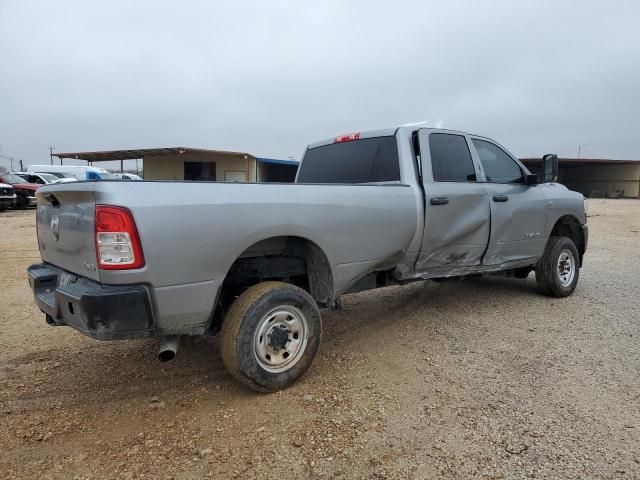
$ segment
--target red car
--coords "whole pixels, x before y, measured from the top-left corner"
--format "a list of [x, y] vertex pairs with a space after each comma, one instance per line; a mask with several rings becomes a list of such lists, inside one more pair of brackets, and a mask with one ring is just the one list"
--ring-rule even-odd
[[7, 173], [0, 173], [0, 182], [12, 185], [15, 191], [16, 197], [15, 207], [19, 209], [24, 209], [30, 206], [36, 206], [35, 190], [42, 185], [26, 182], [28, 181], [18, 175]]

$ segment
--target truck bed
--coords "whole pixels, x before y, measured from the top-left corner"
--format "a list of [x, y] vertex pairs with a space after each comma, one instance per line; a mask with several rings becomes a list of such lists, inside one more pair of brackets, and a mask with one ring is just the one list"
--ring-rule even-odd
[[[419, 239], [415, 240], [418, 218], [418, 196], [408, 185], [271, 184], [144, 181], [135, 183], [112, 181], [80, 182], [42, 187], [37, 194], [39, 201], [37, 223], [40, 250], [44, 261], [78, 275], [109, 285], [129, 284], [142, 285], [149, 289], [153, 310], [161, 313], [156, 320], [156, 328], [169, 330], [175, 321], [195, 327], [205, 324], [211, 314], [218, 290], [234, 260], [255, 243], [274, 237], [291, 236], [306, 239], [316, 244], [325, 254], [331, 267], [335, 294], [341, 294], [364, 273], [391, 261], [398, 263], [411, 256], [411, 245], [419, 246]], [[123, 271], [99, 270], [95, 268], [94, 212], [96, 204], [124, 206], [131, 211], [139, 232], [146, 263], [143, 268]], [[55, 238], [51, 222], [57, 223], [59, 239]]]

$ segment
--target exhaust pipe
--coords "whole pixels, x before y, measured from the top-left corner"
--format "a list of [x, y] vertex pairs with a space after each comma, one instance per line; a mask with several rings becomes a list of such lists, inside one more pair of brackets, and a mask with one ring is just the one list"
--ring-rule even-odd
[[170, 335], [162, 338], [161, 344], [159, 349], [158, 358], [159, 362], [167, 362], [172, 360], [175, 358], [178, 348], [180, 339], [180, 335]]

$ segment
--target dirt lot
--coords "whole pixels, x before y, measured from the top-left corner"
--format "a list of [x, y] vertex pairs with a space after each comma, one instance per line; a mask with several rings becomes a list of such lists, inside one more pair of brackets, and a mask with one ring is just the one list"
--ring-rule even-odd
[[33, 304], [24, 269], [38, 259], [33, 211], [0, 213], [0, 477], [5, 478], [421, 478], [640, 478], [640, 202], [595, 200], [590, 203], [591, 241], [576, 294], [558, 301], [536, 294], [534, 279], [471, 280], [439, 284], [428, 282], [346, 296], [343, 311], [324, 313], [324, 337], [319, 357], [306, 378], [285, 392], [261, 396], [238, 385], [223, 369], [216, 340], [186, 342], [172, 364], [156, 363], [156, 341], [96, 342], [64, 327], [48, 327]]

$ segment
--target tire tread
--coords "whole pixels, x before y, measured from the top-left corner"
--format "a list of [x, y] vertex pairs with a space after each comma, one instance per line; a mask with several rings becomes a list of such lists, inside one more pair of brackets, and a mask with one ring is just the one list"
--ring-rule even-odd
[[561, 298], [572, 294], [575, 286], [568, 292], [560, 288], [555, 282], [555, 260], [564, 246], [563, 244], [569, 243], [573, 250], [576, 263], [575, 268], [576, 268], [575, 279], [576, 284], [579, 277], [579, 272], [577, 250], [571, 238], [565, 237], [554, 236], [549, 238], [542, 256], [539, 260], [535, 270], [535, 276], [538, 289], [544, 295]]
[[241, 294], [232, 305], [227, 313], [222, 325], [220, 334], [221, 342], [221, 353], [223, 362], [232, 376], [250, 388], [265, 393], [271, 391], [247, 378], [242, 372], [239, 366], [237, 357], [236, 342], [241, 327], [242, 321], [250, 307], [261, 297], [270, 292], [279, 288], [295, 286], [284, 282], [274, 281], [266, 281], [250, 287]]

